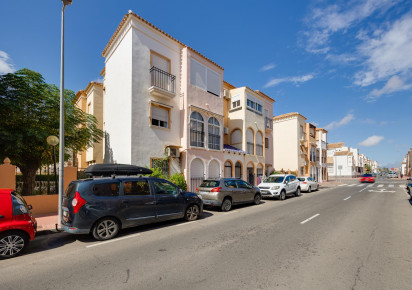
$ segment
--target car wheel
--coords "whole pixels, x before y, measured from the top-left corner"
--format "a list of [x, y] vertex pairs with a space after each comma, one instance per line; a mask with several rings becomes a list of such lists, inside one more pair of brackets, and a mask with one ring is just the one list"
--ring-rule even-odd
[[254, 199], [254, 203], [255, 205], [259, 205], [261, 201], [261, 195], [259, 194], [255, 194]]
[[1, 259], [10, 258], [20, 255], [25, 249], [29, 241], [28, 236], [23, 233], [15, 231], [11, 231], [0, 235], [0, 257]]
[[312, 192], [311, 191], [311, 186], [309, 186], [308, 189], [308, 193]]
[[229, 198], [225, 198], [222, 203], [221, 208], [222, 211], [226, 212], [230, 211], [232, 206], [232, 202]]
[[286, 199], [286, 193], [283, 189], [280, 194], [279, 199], [283, 201], [284, 200]]
[[185, 220], [188, 221], [193, 221], [197, 220], [200, 214], [200, 211], [198, 206], [196, 205], [191, 205], [186, 209], [185, 216]]
[[100, 220], [99, 220], [93, 228], [92, 233], [93, 237], [97, 240], [103, 241], [104, 240], [108, 240], [114, 238], [118, 233], [120, 229], [119, 222], [113, 218], [104, 218]]
[[297, 197], [301, 196], [301, 191], [299, 187], [298, 187], [295, 193], [296, 198]]

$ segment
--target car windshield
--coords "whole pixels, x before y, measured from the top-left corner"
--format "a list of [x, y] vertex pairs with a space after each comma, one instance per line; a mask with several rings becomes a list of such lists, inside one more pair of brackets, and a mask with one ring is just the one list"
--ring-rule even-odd
[[220, 181], [218, 180], [207, 180], [203, 181], [199, 187], [211, 188], [218, 187], [220, 183]]
[[363, 177], [372, 177], [372, 174], [364, 174]]
[[305, 178], [298, 178], [299, 181], [305, 181]]
[[283, 176], [270, 176], [264, 180], [263, 183], [282, 183], [285, 177]]

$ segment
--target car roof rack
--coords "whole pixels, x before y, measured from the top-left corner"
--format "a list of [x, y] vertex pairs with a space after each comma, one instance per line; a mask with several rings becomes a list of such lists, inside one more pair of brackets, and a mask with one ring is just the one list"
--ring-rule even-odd
[[143, 167], [133, 165], [123, 164], [94, 164], [85, 169], [84, 173], [90, 177], [95, 177], [99, 176], [108, 177], [110, 176], [114, 178], [117, 175], [135, 175], [150, 174], [154, 173], [150, 169]]

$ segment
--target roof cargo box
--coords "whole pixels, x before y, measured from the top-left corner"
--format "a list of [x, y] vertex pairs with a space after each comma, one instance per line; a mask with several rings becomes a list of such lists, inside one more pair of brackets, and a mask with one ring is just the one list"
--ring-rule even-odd
[[95, 165], [91, 165], [84, 171], [86, 175], [91, 176], [101, 176], [124, 175], [132, 175], [147, 174], [151, 174], [152, 172], [153, 171], [147, 168], [133, 165], [123, 164], [93, 164]]

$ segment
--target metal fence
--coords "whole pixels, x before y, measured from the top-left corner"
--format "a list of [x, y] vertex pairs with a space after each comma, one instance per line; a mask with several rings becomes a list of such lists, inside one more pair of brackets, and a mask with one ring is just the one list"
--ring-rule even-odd
[[153, 66], [150, 70], [151, 76], [151, 85], [173, 93], [175, 93], [175, 76], [170, 74], [169, 73], [162, 70]]
[[190, 181], [190, 191], [192, 192], [196, 192], [196, 188], [198, 188], [203, 181], [203, 177], [200, 177], [196, 178], [191, 178]]

